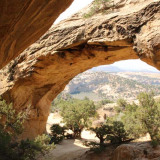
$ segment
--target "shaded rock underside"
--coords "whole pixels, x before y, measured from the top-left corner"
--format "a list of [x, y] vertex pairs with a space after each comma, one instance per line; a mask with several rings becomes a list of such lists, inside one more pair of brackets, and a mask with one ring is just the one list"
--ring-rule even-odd
[[73, 0], [39, 0], [1, 0], [0, 3], [0, 12], [1, 10], [0, 19], [0, 69], [16, 57], [30, 45], [32, 44], [42, 36], [49, 28], [60, 14], [70, 5]]

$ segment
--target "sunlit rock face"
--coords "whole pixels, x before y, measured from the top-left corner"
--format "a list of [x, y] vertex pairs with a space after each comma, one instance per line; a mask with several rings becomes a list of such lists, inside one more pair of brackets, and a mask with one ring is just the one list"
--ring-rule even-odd
[[13, 59], [16, 57], [30, 45], [40, 38], [49, 28], [53, 23], [58, 16], [70, 5], [73, 0], [18, 0], [1, 0], [0, 3], [0, 12], [1, 10], [0, 19], [0, 69]]
[[68, 19], [63, 21], [56, 25], [51, 29], [35, 43], [23, 52], [20, 56], [1, 71], [1, 81], [0, 92], [6, 100], [13, 102], [14, 107], [18, 110], [26, 109], [29, 105], [31, 108], [30, 116], [25, 125], [25, 131], [21, 138], [32, 138], [39, 134], [43, 133], [45, 130], [45, 126], [49, 113], [51, 101], [61, 92], [71, 79], [75, 77], [78, 74], [93, 67], [106, 64], [110, 64], [119, 60], [134, 59], [140, 59], [157, 68], [160, 69], [160, 1], [146, 0], [141, 0], [137, 1], [133, 0], [117, 0], [113, 11], [106, 14], [104, 13], [100, 13], [89, 18], [85, 19], [82, 15], [90, 9], [85, 9]]

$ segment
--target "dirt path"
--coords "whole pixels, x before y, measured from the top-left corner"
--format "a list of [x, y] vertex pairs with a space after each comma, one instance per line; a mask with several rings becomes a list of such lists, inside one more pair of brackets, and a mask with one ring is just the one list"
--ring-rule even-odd
[[81, 141], [79, 140], [64, 140], [61, 144], [57, 145], [56, 144], [56, 149], [55, 149], [51, 151], [44, 157], [39, 159], [40, 160], [74, 160], [82, 155], [88, 150], [89, 150], [89, 148], [84, 146], [83, 145]]
[[[85, 152], [89, 150], [89, 148], [83, 145], [83, 142], [86, 140], [94, 140], [98, 141], [98, 138], [95, 137], [95, 134], [94, 134], [89, 131], [84, 130], [81, 135], [82, 136], [82, 140], [74, 139], [76, 140], [63, 140], [61, 144], [56, 145], [56, 148], [52, 150], [44, 157], [38, 158], [38, 160], [73, 160], [77, 159], [77, 158], [82, 156]], [[49, 117], [48, 118], [47, 124], [46, 128], [48, 133], [50, 133], [50, 127], [52, 124], [59, 123], [62, 125], [64, 124], [60, 122], [62, 121], [62, 119], [59, 115], [58, 113], [51, 113]]]

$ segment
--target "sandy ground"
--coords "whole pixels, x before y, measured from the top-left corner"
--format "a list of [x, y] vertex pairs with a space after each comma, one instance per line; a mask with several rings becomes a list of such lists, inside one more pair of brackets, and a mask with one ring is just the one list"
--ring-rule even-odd
[[[77, 158], [82, 156], [85, 152], [89, 150], [89, 147], [84, 146], [83, 143], [85, 140], [90, 141], [88, 140], [94, 141], [98, 141], [98, 138], [95, 137], [95, 134], [90, 132], [91, 131], [83, 130], [81, 135], [82, 139], [80, 140], [77, 139], [73, 140], [63, 140], [61, 144], [56, 145], [56, 148], [49, 152], [45, 157], [39, 158], [39, 160], [75, 160]], [[48, 118], [46, 129], [49, 134], [50, 132], [50, 128], [52, 124], [56, 124], [58, 123], [63, 126], [62, 119], [59, 115], [58, 113], [51, 113]]]
[[57, 145], [56, 144], [56, 148], [48, 153], [45, 157], [38, 159], [41, 160], [74, 160], [78, 157], [82, 156], [85, 152], [89, 150], [89, 148], [84, 146], [82, 143], [82, 141], [75, 139], [77, 140], [64, 140], [61, 144]]

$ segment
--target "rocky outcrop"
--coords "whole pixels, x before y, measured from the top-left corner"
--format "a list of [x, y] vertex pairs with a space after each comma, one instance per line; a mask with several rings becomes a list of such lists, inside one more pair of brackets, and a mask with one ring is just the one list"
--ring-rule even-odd
[[158, 0], [153, 1], [151, 0], [117, 0], [114, 7], [110, 13], [100, 13], [86, 19], [83, 16], [88, 9], [86, 9], [76, 14], [70, 18], [56, 25], [51, 29], [35, 43], [23, 52], [19, 58], [18, 58], [1, 71], [1, 76], [0, 91], [4, 98], [9, 101], [12, 101], [14, 106], [17, 110], [26, 109], [27, 105], [31, 107], [30, 119], [26, 122], [23, 137], [27, 137], [31, 138], [45, 131], [45, 126], [49, 113], [51, 101], [61, 92], [69, 81], [78, 74], [93, 67], [106, 64], [110, 64], [119, 60], [132, 59], [140, 59], [160, 69], [160, 1]]
[[121, 146], [117, 147], [113, 153], [113, 158], [111, 159], [116, 160], [149, 160], [147, 159], [152, 160], [156, 160], [160, 159], [160, 147], [158, 146], [157, 148], [153, 148], [150, 144], [151, 143], [145, 142], [142, 143], [138, 142], [140, 143], [127, 144], [119, 145]]
[[139, 159], [141, 158], [142, 160], [143, 155], [142, 157], [143, 153], [142, 155], [140, 148], [137, 147], [133, 145], [127, 144], [123, 145], [122, 145], [118, 147], [117, 148], [114, 152], [113, 156], [113, 160], [123, 160], [121, 159], [126, 160], [132, 160]]
[[42, 36], [49, 28], [53, 23], [58, 16], [70, 5], [73, 0], [39, 0], [21, 0], [23, 1], [15, 0], [1, 0], [0, 3], [0, 8], [1, 12], [0, 19], [0, 69], [16, 57], [30, 45], [32, 44]]

